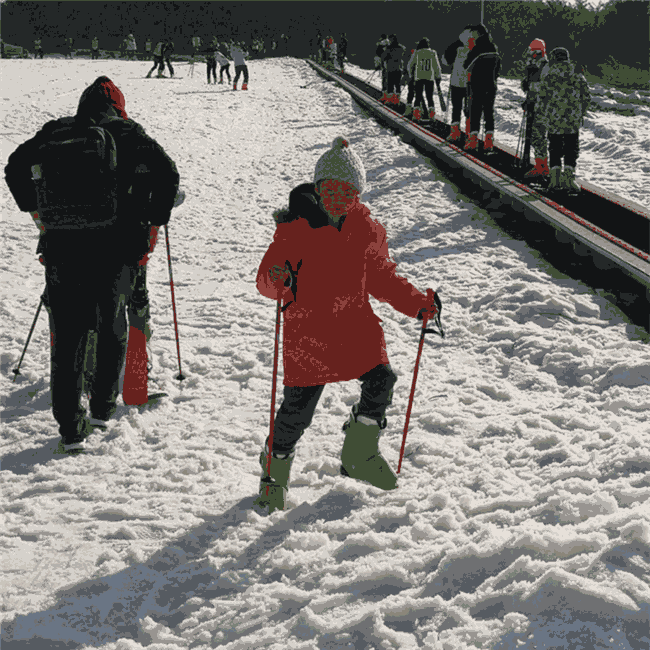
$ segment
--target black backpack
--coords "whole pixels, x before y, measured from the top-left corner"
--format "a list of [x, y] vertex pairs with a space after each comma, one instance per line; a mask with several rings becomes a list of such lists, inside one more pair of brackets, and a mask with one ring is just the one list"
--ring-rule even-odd
[[99, 228], [112, 225], [117, 220], [117, 154], [115, 140], [108, 130], [91, 122], [81, 124], [63, 125], [55, 129], [44, 144], [39, 147], [32, 173], [36, 187], [38, 215], [47, 229], [72, 229]]

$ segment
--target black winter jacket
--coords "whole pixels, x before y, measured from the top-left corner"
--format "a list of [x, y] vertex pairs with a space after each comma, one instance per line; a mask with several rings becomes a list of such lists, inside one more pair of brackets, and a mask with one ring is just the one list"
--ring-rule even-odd
[[[98, 118], [91, 121], [102, 126], [112, 134], [116, 142], [118, 183], [117, 220], [109, 227], [74, 231], [49, 230], [43, 235], [41, 244], [46, 259], [56, 257], [64, 258], [71, 254], [83, 255], [85, 251], [106, 252], [130, 265], [143, 256], [148, 249], [150, 225], [162, 226], [168, 223], [179, 185], [179, 175], [175, 164], [158, 143], [146, 134], [142, 126], [132, 120], [125, 120], [120, 117]], [[46, 123], [35, 136], [18, 147], [10, 156], [5, 171], [6, 182], [20, 210], [33, 212], [37, 210], [36, 190], [32, 178], [31, 166], [36, 163], [37, 149], [47, 141], [56, 128], [90, 120], [86, 116], [63, 118]]]
[[477, 39], [474, 47], [469, 53], [465, 61], [464, 66], [466, 70], [471, 76], [468, 86], [468, 91], [471, 93], [496, 89], [501, 67], [501, 59], [498, 53], [498, 49], [491, 40], [490, 36], [486, 34]]

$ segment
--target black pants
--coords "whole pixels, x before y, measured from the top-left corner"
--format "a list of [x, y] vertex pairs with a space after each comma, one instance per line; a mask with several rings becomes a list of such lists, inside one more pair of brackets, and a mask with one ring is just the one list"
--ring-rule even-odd
[[207, 59], [207, 82], [210, 83], [211, 77], [211, 72], [215, 83], [216, 83], [216, 65], [217, 67], [216, 59]]
[[407, 104], [412, 105], [413, 100], [415, 93], [415, 81], [411, 78], [408, 83], [408, 89]]
[[164, 71], [164, 64], [163, 57], [161, 56], [154, 55], [153, 59], [154, 63], [153, 68], [149, 71], [148, 75], [152, 75], [151, 74], [158, 69], [161, 75]]
[[463, 103], [466, 98], [466, 89], [461, 87], [451, 86], [451, 97], [452, 111], [451, 124], [460, 124], [461, 114], [463, 111]]
[[484, 89], [480, 88], [472, 89], [471, 98], [469, 99], [470, 105], [470, 129], [472, 133], [479, 133], [481, 124], [481, 117], [484, 116], [484, 120], [485, 132], [494, 132], [494, 104], [496, 96], [496, 88], [489, 87]]
[[244, 77], [243, 83], [246, 84], [248, 83], [248, 69], [246, 65], [239, 65], [235, 67], [235, 73], [234, 83], [237, 83], [242, 72]]
[[119, 377], [126, 353], [127, 329], [125, 309], [130, 293], [130, 275], [128, 266], [102, 259], [102, 264], [93, 265], [94, 273], [81, 273], [79, 265], [68, 260], [55, 262], [48, 256], [44, 304], [49, 314], [52, 338], [51, 357], [51, 389], [53, 413], [63, 437], [74, 436], [80, 429], [87, 413], [80, 403], [83, 387], [83, 371], [88, 334], [93, 331], [97, 334], [94, 364], [94, 377], [90, 393], [91, 414], [101, 416], [113, 408], [119, 392]]
[[[166, 63], [171, 77], [172, 76], [174, 75], [174, 70], [172, 66], [171, 61], [169, 57], [166, 57], [165, 60]], [[164, 69], [164, 67], [162, 64], [161, 67], [161, 73]]]
[[388, 84], [388, 73], [385, 65], [383, 63], [381, 67], [382, 77], [382, 90], [383, 92], [387, 92]]
[[224, 72], [226, 73], [228, 80], [229, 84], [231, 82], [231, 78], [229, 70], [229, 64], [225, 65], [220, 66], [220, 80], [223, 81], [223, 76]]
[[[284, 399], [277, 414], [274, 424], [274, 430], [273, 451], [285, 454], [292, 451], [305, 430], [311, 423], [317, 405], [324, 388], [324, 385], [305, 387], [284, 387]], [[379, 421], [384, 419], [386, 409], [392, 402], [393, 387], [396, 381], [397, 377], [389, 365], [379, 365], [358, 378], [362, 383], [358, 415], [364, 415]]]
[[420, 79], [415, 81], [415, 106], [420, 107], [423, 103], [423, 93], [426, 93], [427, 104], [429, 109], [433, 108], [435, 110], [433, 95], [434, 84], [433, 80]]
[[396, 93], [399, 95], [401, 92], [401, 78], [402, 74], [400, 70], [393, 71], [387, 72], [387, 82], [386, 91], [389, 93]]
[[98, 59], [99, 58], [99, 54], [98, 50], [93, 49], [91, 53], [91, 59], [94, 60]]
[[560, 167], [564, 158], [564, 165], [575, 168], [579, 153], [579, 133], [573, 133], [569, 134], [548, 134], [549, 144], [549, 167]]

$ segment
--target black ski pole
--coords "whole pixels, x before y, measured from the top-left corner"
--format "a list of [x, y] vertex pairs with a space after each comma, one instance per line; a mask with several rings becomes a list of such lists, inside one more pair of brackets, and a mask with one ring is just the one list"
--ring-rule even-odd
[[31, 326], [28, 337], [23, 351], [17, 367], [13, 371], [14, 375], [13, 383], [15, 383], [17, 375], [20, 375], [20, 367], [24, 358], [26, 351], [30, 341], [41, 310], [43, 303], [43, 296], [41, 296], [35, 317]]
[[173, 278], [171, 256], [169, 239], [167, 226], [165, 224], [165, 235], [168, 258], [168, 263], [170, 278], [170, 285], [171, 291], [173, 312], [178, 359], [179, 369], [179, 375], [175, 378], [181, 381], [185, 379], [181, 369], [181, 362], [180, 349], [179, 336], [177, 320], [175, 296]]

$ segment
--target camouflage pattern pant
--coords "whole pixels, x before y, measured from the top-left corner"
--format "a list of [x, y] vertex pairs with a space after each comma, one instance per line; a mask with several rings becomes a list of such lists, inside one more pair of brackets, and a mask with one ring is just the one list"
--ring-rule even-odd
[[548, 154], [546, 126], [542, 116], [541, 116], [536, 113], [533, 121], [531, 137], [531, 145], [535, 152], [535, 158], [546, 158]]

